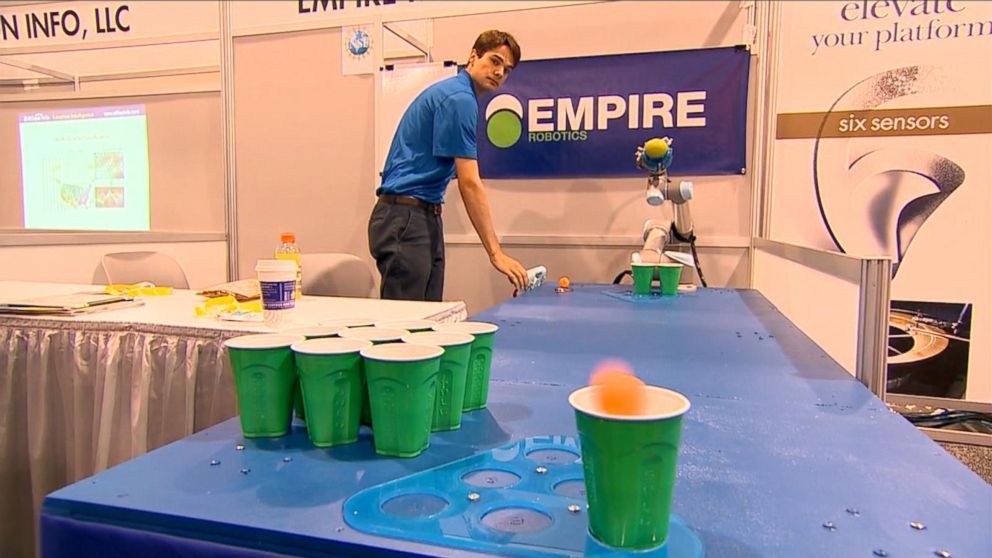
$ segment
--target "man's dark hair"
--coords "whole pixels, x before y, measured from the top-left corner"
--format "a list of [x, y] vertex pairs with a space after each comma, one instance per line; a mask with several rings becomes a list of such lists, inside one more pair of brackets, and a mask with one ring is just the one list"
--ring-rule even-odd
[[478, 57], [482, 56], [486, 53], [502, 46], [507, 46], [514, 59], [511, 64], [515, 65], [520, 62], [521, 54], [519, 45], [513, 36], [509, 33], [497, 30], [487, 30], [480, 34], [472, 47]]

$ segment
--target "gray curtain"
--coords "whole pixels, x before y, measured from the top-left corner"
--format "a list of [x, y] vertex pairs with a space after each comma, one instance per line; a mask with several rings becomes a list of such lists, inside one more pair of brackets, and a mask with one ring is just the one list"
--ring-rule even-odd
[[4, 318], [0, 330], [0, 548], [4, 557], [33, 557], [36, 526], [42, 500], [47, 493], [236, 415], [236, 400], [232, 374], [222, 342], [246, 332], [99, 322]]

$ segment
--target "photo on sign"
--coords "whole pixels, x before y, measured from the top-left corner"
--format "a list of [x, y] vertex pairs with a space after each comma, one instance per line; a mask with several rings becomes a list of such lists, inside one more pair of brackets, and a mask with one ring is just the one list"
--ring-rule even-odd
[[891, 301], [888, 342], [887, 392], [897, 394], [960, 399], [964, 397], [967, 382], [972, 314], [972, 303], [949, 303], [914, 301]]

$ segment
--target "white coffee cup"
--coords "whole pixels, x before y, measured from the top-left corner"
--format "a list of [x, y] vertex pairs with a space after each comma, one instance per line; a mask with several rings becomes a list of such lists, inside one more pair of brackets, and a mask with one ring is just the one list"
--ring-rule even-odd
[[263, 310], [263, 316], [265, 323], [271, 327], [278, 327], [288, 318], [288, 314], [295, 308], [296, 268], [296, 263], [291, 260], [258, 260], [255, 268], [260, 286]]

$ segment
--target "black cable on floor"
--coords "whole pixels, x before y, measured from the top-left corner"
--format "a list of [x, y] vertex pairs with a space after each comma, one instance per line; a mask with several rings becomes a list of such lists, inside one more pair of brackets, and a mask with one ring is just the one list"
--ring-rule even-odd
[[942, 412], [932, 413], [910, 413], [902, 414], [902, 416], [917, 426], [936, 428], [973, 421], [979, 423], [984, 427], [992, 431], [992, 414], [973, 411], [943, 410]]

